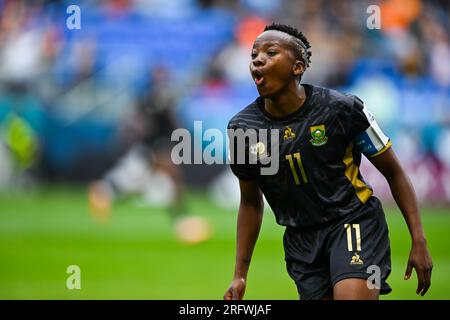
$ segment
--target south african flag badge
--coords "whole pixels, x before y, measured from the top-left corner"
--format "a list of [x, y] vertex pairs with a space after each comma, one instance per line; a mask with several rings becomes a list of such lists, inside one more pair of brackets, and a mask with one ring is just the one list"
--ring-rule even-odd
[[310, 141], [313, 146], [321, 146], [327, 143], [328, 138], [326, 135], [325, 129], [325, 125], [320, 125], [316, 126], [312, 126], [310, 127], [311, 137]]

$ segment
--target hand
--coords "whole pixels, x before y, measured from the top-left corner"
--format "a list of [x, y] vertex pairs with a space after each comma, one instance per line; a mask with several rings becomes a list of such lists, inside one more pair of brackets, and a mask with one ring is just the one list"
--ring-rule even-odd
[[246, 280], [243, 278], [235, 278], [232, 282], [230, 286], [227, 290], [224, 295], [224, 300], [242, 300], [245, 292], [246, 284]]
[[413, 267], [416, 271], [418, 279], [418, 286], [415, 292], [423, 297], [428, 290], [431, 284], [431, 274], [433, 266], [431, 257], [428, 251], [427, 246], [425, 242], [419, 243], [413, 243], [408, 262], [407, 267], [405, 274], [405, 280], [407, 280], [411, 277], [412, 269]]

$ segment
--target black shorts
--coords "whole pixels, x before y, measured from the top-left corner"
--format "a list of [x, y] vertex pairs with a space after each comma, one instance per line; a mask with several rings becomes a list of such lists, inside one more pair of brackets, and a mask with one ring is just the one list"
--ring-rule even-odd
[[[346, 216], [323, 226], [307, 228], [286, 228], [284, 239], [285, 256], [288, 273], [295, 282], [301, 299], [320, 299], [326, 295], [331, 295], [333, 287], [338, 281], [349, 278], [356, 278], [369, 279], [371, 284], [380, 286], [380, 294], [387, 294], [392, 290], [386, 282], [391, 270], [390, 251], [390, 244], [386, 219], [380, 202], [376, 197], [371, 197], [361, 210], [354, 214]], [[379, 275], [378, 282], [374, 279]]]

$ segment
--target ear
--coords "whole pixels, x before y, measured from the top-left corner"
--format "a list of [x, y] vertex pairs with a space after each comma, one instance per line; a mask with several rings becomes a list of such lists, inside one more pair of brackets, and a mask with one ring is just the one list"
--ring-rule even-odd
[[295, 77], [299, 76], [303, 73], [305, 69], [304, 64], [301, 60], [296, 60], [293, 66], [293, 73]]

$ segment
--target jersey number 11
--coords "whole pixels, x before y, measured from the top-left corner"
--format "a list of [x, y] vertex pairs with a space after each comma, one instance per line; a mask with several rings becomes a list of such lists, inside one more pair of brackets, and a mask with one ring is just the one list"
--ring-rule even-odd
[[289, 162], [292, 174], [296, 185], [300, 185], [300, 183], [299, 179], [293, 158], [295, 158], [297, 163], [300, 170], [301, 176], [305, 184], [307, 183], [307, 179], [303, 165], [301, 159], [300, 153], [298, 152], [293, 154], [289, 154], [284, 157], [289, 161]]

